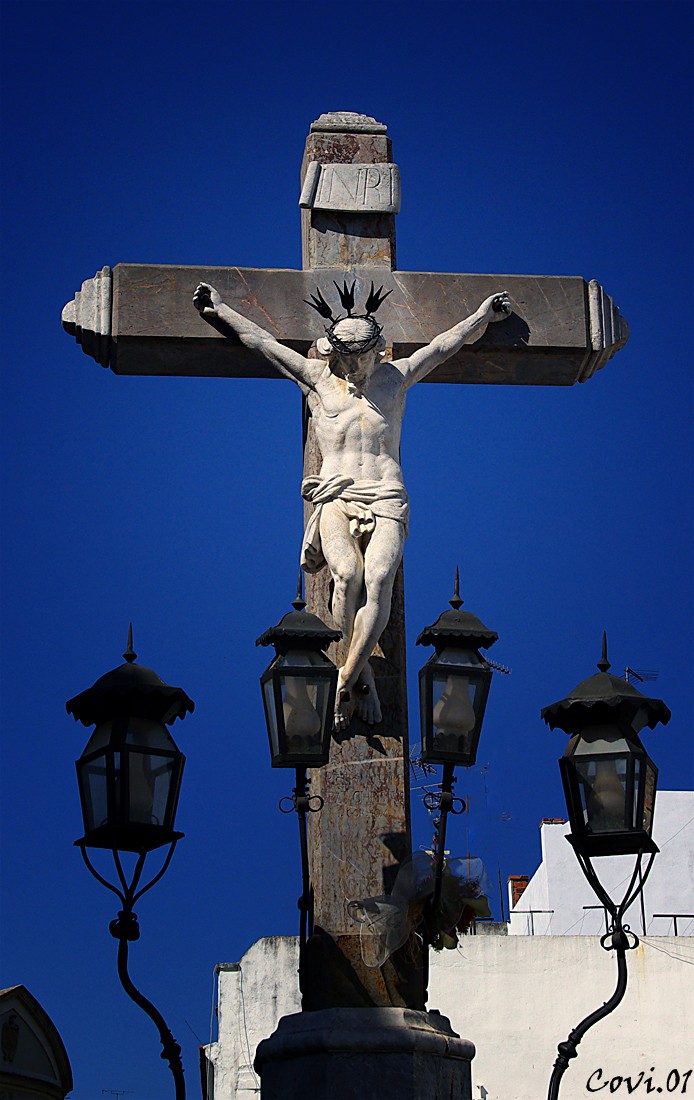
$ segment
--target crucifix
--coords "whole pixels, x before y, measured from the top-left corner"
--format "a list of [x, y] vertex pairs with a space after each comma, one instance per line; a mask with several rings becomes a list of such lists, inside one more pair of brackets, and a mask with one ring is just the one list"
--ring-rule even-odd
[[[415, 936], [382, 965], [374, 965], [349, 912], [349, 901], [388, 893], [399, 865], [411, 854], [402, 553], [408, 506], [399, 474], [398, 442], [406, 382], [561, 385], [585, 382], [626, 343], [629, 327], [599, 283], [581, 278], [409, 272], [396, 270], [395, 217], [400, 207], [400, 180], [386, 126], [365, 115], [334, 111], [311, 124], [301, 170], [302, 267], [300, 271], [120, 264], [89, 279], [63, 311], [63, 325], [95, 360], [119, 374], [293, 378], [303, 391], [304, 431], [305, 565], [309, 608], [330, 624], [332, 615], [349, 629], [333, 655], [342, 675], [329, 765], [313, 774], [312, 792], [324, 797], [324, 809], [311, 820], [311, 876], [314, 893], [314, 934], [309, 944], [304, 1008], [383, 1006], [424, 1007], [426, 995], [421, 945]], [[349, 648], [366, 604], [364, 573], [368, 552], [381, 539], [390, 553], [387, 597], [388, 621], [374, 623], [362, 639], [359, 660]], [[347, 441], [357, 402], [362, 402], [362, 422], [371, 424], [356, 446], [363, 460], [377, 450], [380, 458], [360, 480], [354, 467], [359, 457]], [[356, 596], [342, 574], [363, 570]]]

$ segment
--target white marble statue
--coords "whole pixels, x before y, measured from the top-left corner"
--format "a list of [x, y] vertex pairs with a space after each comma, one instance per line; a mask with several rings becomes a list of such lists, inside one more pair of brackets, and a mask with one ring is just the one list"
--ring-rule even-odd
[[381, 721], [381, 709], [369, 660], [389, 619], [393, 584], [406, 539], [409, 507], [399, 457], [401, 428], [407, 390], [467, 344], [481, 337], [490, 322], [504, 319], [512, 310], [505, 291], [488, 297], [474, 313], [409, 356], [392, 362], [384, 358], [385, 340], [373, 315], [385, 297], [371, 287], [364, 314], [353, 316], [354, 286], [337, 291], [348, 315], [335, 320], [320, 291], [311, 304], [332, 324], [315, 344], [320, 358], [310, 359], [279, 343], [273, 336], [226, 305], [214, 288], [202, 282], [192, 298], [201, 316], [221, 333], [234, 336], [298, 385], [307, 398], [323, 460], [319, 476], [304, 478], [301, 494], [315, 506], [304, 536], [302, 567], [312, 573], [327, 563], [334, 585], [331, 613], [349, 648], [339, 675], [334, 727], [344, 730], [355, 711], [369, 724]]

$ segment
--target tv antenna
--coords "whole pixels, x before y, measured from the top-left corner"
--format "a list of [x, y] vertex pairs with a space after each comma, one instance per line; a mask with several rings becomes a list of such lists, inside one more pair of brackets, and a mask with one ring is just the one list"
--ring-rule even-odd
[[506, 675], [511, 675], [512, 669], [485, 656], [485, 662], [489, 665], [493, 672], [497, 672]]
[[425, 762], [421, 758], [421, 745], [418, 743], [412, 747], [409, 761], [412, 777], [415, 781], [420, 782], [435, 774], [436, 770], [435, 765]]
[[116, 1096], [117, 1099], [124, 1095], [131, 1094], [132, 1090], [124, 1090], [106, 1089], [102, 1089], [102, 1094], [110, 1094]]
[[625, 680], [630, 684], [634, 681], [641, 683], [648, 681], [652, 682], [657, 680], [659, 674], [657, 670], [634, 669], [626, 665], [625, 674]]

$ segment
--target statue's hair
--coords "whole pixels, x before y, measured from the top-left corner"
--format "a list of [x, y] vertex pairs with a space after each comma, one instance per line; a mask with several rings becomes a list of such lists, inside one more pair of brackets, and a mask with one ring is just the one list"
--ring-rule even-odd
[[331, 321], [331, 325], [325, 329], [326, 337], [318, 341], [316, 346], [323, 357], [328, 357], [330, 353], [319, 349], [325, 349], [326, 340], [332, 347], [334, 353], [342, 356], [359, 355], [373, 349], [380, 351], [386, 346], [382, 336], [382, 328], [375, 319], [373, 315], [392, 290], [383, 294], [383, 286], [376, 291], [372, 280], [370, 290], [365, 306], [365, 314], [354, 314], [356, 278], [349, 287], [345, 278], [342, 289], [334, 282], [342, 305], [347, 315], [336, 319], [318, 287], [315, 295], [311, 295], [311, 301], [303, 300], [323, 317]]
[[[327, 360], [330, 365], [339, 360], [341, 354], [332, 344], [328, 338], [325, 336], [317, 339], [315, 346], [319, 356], [323, 359]], [[377, 342], [373, 347], [377, 360], [383, 359], [385, 355], [386, 342], [382, 335], [380, 335]]]

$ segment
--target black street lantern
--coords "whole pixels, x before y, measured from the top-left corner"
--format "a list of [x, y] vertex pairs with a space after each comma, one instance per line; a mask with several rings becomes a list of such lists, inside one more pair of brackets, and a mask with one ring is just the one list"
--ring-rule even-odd
[[101, 677], [94, 685], [66, 703], [67, 712], [86, 726], [96, 727], [80, 759], [76, 762], [85, 833], [76, 843], [80, 846], [141, 853], [146, 853], [180, 838], [183, 834], [175, 832], [174, 824], [185, 757], [177, 747], [166, 726], [194, 709], [194, 704], [182, 689], [169, 686], [153, 671], [135, 663], [131, 627], [124, 664]]
[[653, 728], [659, 723], [667, 724], [672, 714], [663, 701], [646, 697], [627, 681], [608, 673], [607, 647], [604, 635], [602, 657], [598, 665], [599, 673], [583, 681], [564, 699], [542, 710], [541, 716], [552, 729], [559, 728], [572, 735], [564, 755], [559, 761], [571, 830], [568, 839], [580, 855], [587, 857], [658, 851], [651, 834], [658, 772], [637, 735], [645, 727]]
[[274, 645], [276, 656], [260, 678], [273, 767], [320, 767], [328, 762], [337, 684], [337, 669], [324, 652], [331, 642], [340, 640], [341, 633], [328, 627], [320, 618], [305, 611], [300, 582], [298, 594], [292, 605], [294, 610], [286, 614], [277, 625], [264, 632], [256, 641], [256, 645]]
[[[123, 907], [108, 928], [118, 943], [118, 974], [126, 994], [148, 1015], [157, 1028], [162, 1048], [161, 1057], [168, 1062], [174, 1082], [176, 1100], [185, 1100], [185, 1085], [180, 1047], [157, 1008], [134, 986], [128, 970], [129, 943], [139, 939], [140, 932], [134, 905], [166, 872], [181, 834], [173, 829], [185, 758], [176, 745], [166, 727], [194, 710], [194, 703], [182, 689], [169, 686], [152, 670], [135, 664], [131, 625], [123, 665], [109, 672], [66, 704], [67, 712], [86, 726], [96, 727], [80, 759], [76, 763], [85, 834], [76, 844], [91, 875], [119, 897]], [[88, 848], [110, 849], [117, 873], [117, 884], [109, 882], [91, 863]], [[142, 878], [148, 853], [168, 844], [169, 849], [157, 873], [143, 885]], [[137, 853], [132, 872], [128, 877], [120, 853]]]
[[[559, 1046], [548, 1089], [548, 1100], [558, 1100], [561, 1080], [585, 1033], [617, 1008], [625, 995], [627, 984], [626, 953], [640, 942], [623, 919], [628, 910], [642, 892], [658, 849], [652, 838], [657, 771], [637, 736], [643, 728], [667, 723], [672, 715], [663, 701], [645, 697], [626, 680], [610, 675], [605, 633], [598, 673], [581, 682], [566, 698], [542, 710], [541, 716], [551, 729], [559, 728], [572, 735], [566, 750], [559, 762], [570, 823], [569, 839], [585, 877], [612, 920], [608, 932], [600, 941], [604, 949], [616, 952], [618, 983], [612, 996], [576, 1026]], [[636, 854], [635, 866], [621, 901], [613, 900], [592, 865], [593, 856]], [[647, 854], [647, 866], [641, 866]]]
[[456, 569], [454, 597], [449, 601], [452, 609], [444, 611], [433, 625], [425, 629], [418, 637], [417, 644], [434, 645], [435, 652], [419, 673], [422, 744], [421, 758], [424, 762], [468, 766], [474, 764], [493, 670], [478, 651], [490, 647], [498, 638], [498, 633], [488, 629], [473, 613], [460, 610], [463, 602], [459, 595], [459, 577]]

